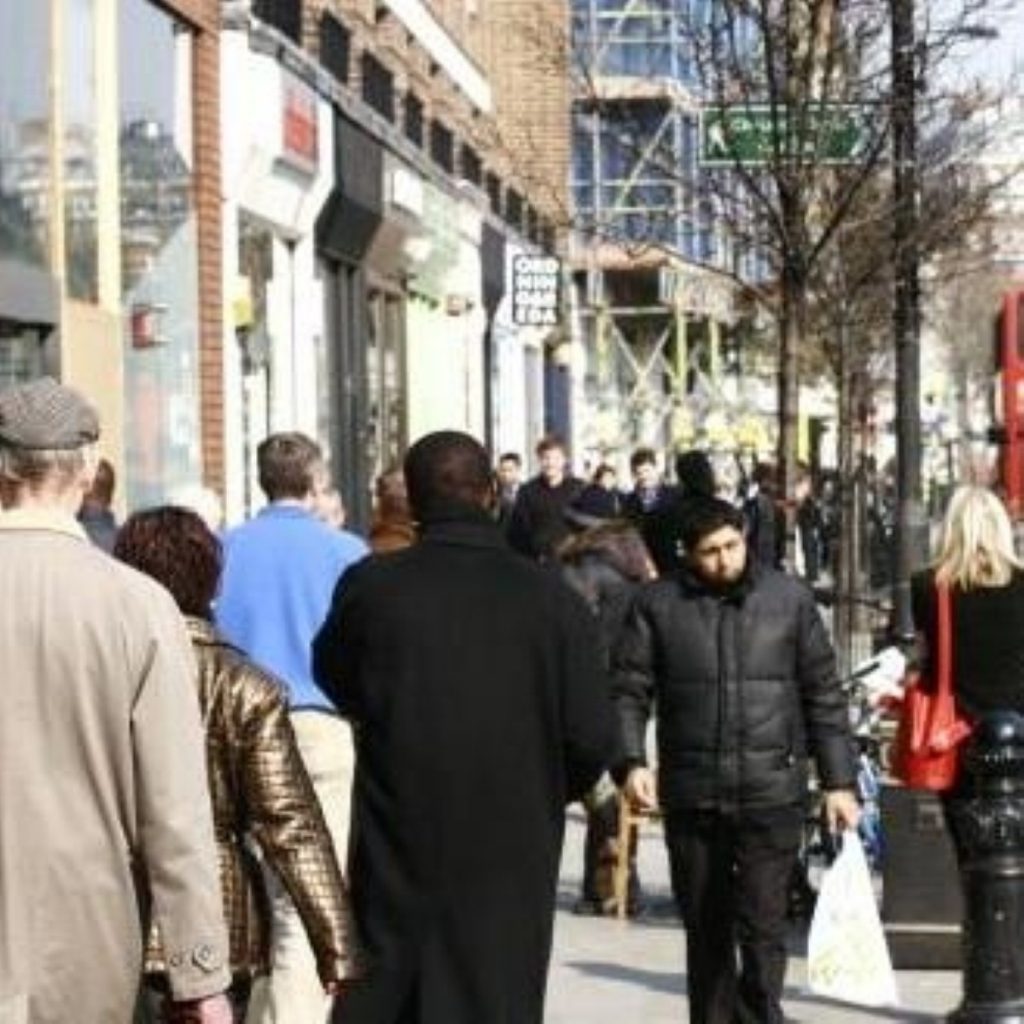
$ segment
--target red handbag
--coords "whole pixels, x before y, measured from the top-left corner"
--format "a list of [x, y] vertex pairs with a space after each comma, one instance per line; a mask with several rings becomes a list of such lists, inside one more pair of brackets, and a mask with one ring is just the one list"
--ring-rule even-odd
[[937, 588], [938, 614], [938, 645], [933, 692], [923, 691], [919, 680], [907, 686], [893, 752], [892, 765], [894, 774], [909, 788], [940, 792], [952, 788], [956, 781], [960, 765], [959, 748], [971, 732], [972, 726], [957, 710], [952, 684], [953, 654], [952, 600], [949, 587], [940, 584]]

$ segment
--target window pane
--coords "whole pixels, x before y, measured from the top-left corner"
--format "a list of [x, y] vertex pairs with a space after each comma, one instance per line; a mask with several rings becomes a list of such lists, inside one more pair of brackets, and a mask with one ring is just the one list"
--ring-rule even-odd
[[0, 0], [0, 39], [5, 43], [0, 65], [0, 258], [13, 259], [42, 267], [47, 265], [50, 172], [49, 145], [49, 118], [47, 93], [49, 42], [48, 3], [20, 0]]
[[119, 6], [121, 220], [123, 313], [126, 335], [126, 438], [129, 504], [135, 507], [166, 500], [178, 487], [199, 482], [201, 473], [198, 380], [198, 302], [197, 235], [193, 193], [192, 159], [191, 32], [145, 0], [123, 0]]
[[98, 297], [98, 249], [96, 207], [97, 168], [96, 163], [96, 100], [94, 67], [95, 23], [94, 0], [64, 0], [64, 94], [63, 98], [64, 140], [65, 265], [68, 293], [72, 298], [94, 302]]

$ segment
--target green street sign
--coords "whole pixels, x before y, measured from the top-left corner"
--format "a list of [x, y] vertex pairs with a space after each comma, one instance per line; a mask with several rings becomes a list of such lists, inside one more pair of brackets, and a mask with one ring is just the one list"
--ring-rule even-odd
[[[780, 107], [773, 110], [770, 106], [739, 105], [733, 106], [711, 105], [701, 111], [699, 162], [706, 167], [754, 166], [771, 164], [776, 158], [776, 130], [782, 137], [777, 150], [781, 159], [804, 159], [821, 163], [846, 164], [858, 162], [862, 157], [870, 137], [864, 108], [847, 105], [835, 105], [809, 108], [806, 113], [807, 124], [801, 132], [802, 138], [786, 140], [786, 111]], [[795, 134], [799, 128], [795, 123], [790, 130]], [[802, 153], [796, 152], [798, 142]]]

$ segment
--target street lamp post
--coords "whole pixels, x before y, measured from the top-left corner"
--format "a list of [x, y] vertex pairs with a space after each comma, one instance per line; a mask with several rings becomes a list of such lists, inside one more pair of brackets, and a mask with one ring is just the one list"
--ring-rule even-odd
[[914, 635], [910, 587], [910, 574], [926, 560], [928, 542], [921, 483], [920, 366], [920, 295], [918, 229], [918, 171], [917, 164], [915, 0], [891, 0], [893, 193], [893, 238], [895, 270], [893, 328], [896, 368], [897, 504], [893, 598], [895, 630], [900, 641], [911, 642]]

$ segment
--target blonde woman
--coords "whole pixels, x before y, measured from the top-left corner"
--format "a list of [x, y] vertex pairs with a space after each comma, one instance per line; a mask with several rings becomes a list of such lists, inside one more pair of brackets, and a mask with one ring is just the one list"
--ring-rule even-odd
[[[949, 586], [952, 600], [953, 690], [961, 710], [972, 718], [996, 710], [1024, 711], [1024, 567], [1015, 554], [1011, 523], [1002, 502], [989, 489], [967, 485], [955, 491], [947, 511], [939, 556], [932, 567], [912, 579], [913, 614], [927, 664], [938, 655], [936, 585]], [[943, 795], [946, 822], [953, 839], [958, 861], [962, 863], [965, 855], [964, 837], [960, 833], [957, 805], [963, 795], [958, 785]], [[934, 678], [929, 670], [921, 678]]]
[[956, 490], [947, 509], [940, 552], [934, 566], [913, 579], [913, 608], [915, 625], [924, 642], [925, 656], [929, 661], [937, 652], [937, 618], [936, 583], [950, 587], [952, 598], [953, 644], [953, 683], [958, 702], [968, 715], [975, 716], [994, 710], [1024, 711], [1024, 567], [1015, 554], [1011, 523], [1003, 504], [989, 489], [967, 485]]

